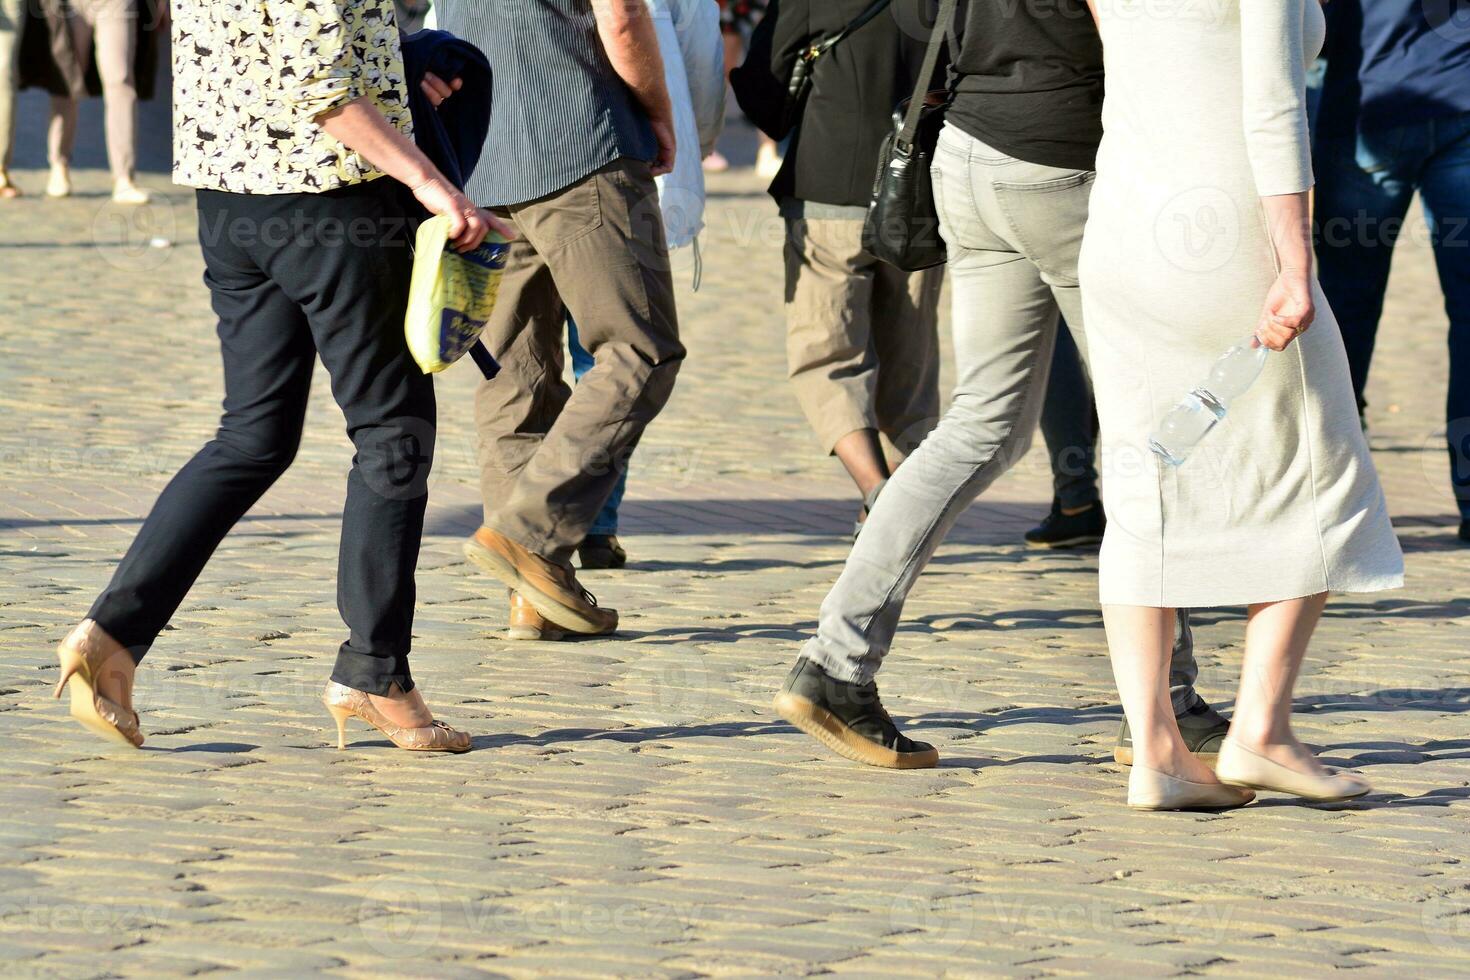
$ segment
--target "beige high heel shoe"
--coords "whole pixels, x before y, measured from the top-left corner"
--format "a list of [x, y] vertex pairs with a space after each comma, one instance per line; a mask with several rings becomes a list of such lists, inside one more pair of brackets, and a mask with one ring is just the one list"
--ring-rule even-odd
[[327, 684], [321, 701], [338, 724], [339, 751], [346, 748], [346, 723], [349, 718], [356, 717], [384, 734], [399, 748], [414, 751], [437, 751], [457, 753], [467, 752], [471, 747], [470, 735], [437, 720], [424, 727], [404, 728], [390, 721], [373, 705], [367, 693], [333, 682]]
[[1127, 806], [1142, 810], [1221, 810], [1244, 806], [1254, 799], [1254, 793], [1219, 783], [1199, 783], [1136, 764], [1130, 768]]
[[1221, 747], [1215, 771], [1222, 782], [1230, 785], [1289, 794], [1317, 802], [1334, 802], [1363, 796], [1371, 791], [1371, 784], [1359, 773], [1327, 767], [1327, 776], [1301, 772], [1278, 763], [1240, 745], [1227, 737]]
[[83, 726], [109, 740], [135, 748], [140, 747], [144, 741], [137, 713], [114, 702], [97, 691], [98, 680], [105, 675], [107, 662], [116, 656], [130, 656], [126, 649], [92, 620], [88, 619], [79, 624], [61, 643], [57, 652], [61, 667], [61, 675], [53, 695], [58, 700], [69, 682], [71, 687], [70, 714]]

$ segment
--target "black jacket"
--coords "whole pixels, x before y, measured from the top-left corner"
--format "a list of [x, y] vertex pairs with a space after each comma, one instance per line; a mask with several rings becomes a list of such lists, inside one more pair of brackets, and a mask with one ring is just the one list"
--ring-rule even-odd
[[[402, 38], [402, 53], [416, 143], [456, 188], [463, 189], [478, 164], [490, 125], [493, 97], [493, 77], [490, 64], [482, 51], [469, 42], [442, 30], [421, 30]], [[422, 90], [421, 83], [429, 71], [446, 81], [461, 79], [463, 87], [439, 108], [435, 108]]]
[[[785, 156], [785, 162], [768, 190], [772, 196], [839, 205], [868, 205], [879, 156], [896, 104], [911, 96], [934, 17], [931, 0], [892, 0], [889, 8], [849, 36], [822, 59], [814, 75], [812, 92]], [[872, 0], [773, 0], [752, 38], [748, 57], [730, 78], [740, 105], [755, 124], [778, 140], [786, 134], [775, 131], [792, 69], [800, 52], [813, 42], [838, 32], [867, 8]]]

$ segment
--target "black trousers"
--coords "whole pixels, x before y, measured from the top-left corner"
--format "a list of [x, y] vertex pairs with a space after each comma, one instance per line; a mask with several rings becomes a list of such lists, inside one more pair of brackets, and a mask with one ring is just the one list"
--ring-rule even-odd
[[413, 685], [408, 665], [418, 557], [435, 436], [436, 412], [432, 380], [420, 372], [408, 353], [402, 332], [412, 261], [402, 204], [391, 179], [383, 179], [321, 194], [249, 195], [198, 191], [200, 237], [222, 350], [225, 384], [224, 413], [216, 436], [168, 484], [90, 615], [140, 660], [175, 611], [224, 536], [292, 463], [300, 440], [315, 361], [319, 353], [356, 450], [347, 481], [339, 554], [338, 606], [350, 635], [340, 648], [332, 679], [376, 695]]

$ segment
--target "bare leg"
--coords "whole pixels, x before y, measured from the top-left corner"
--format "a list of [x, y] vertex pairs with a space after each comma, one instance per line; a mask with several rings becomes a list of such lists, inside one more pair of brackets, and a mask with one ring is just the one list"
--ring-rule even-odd
[[1209, 767], [1191, 753], [1180, 735], [1170, 694], [1169, 669], [1175, 637], [1175, 610], [1136, 606], [1104, 605], [1103, 612], [1115, 679], [1134, 742], [1134, 764], [1198, 783], [1218, 783]]
[[865, 500], [872, 490], [891, 475], [877, 430], [873, 429], [857, 429], [841, 437], [834, 445], [833, 452], [843, 464]]
[[1293, 734], [1290, 721], [1294, 688], [1308, 644], [1327, 602], [1328, 593], [1280, 602], [1249, 606], [1245, 656], [1242, 667], [1240, 685], [1229, 737], [1247, 749], [1300, 772], [1324, 775], [1325, 770]]

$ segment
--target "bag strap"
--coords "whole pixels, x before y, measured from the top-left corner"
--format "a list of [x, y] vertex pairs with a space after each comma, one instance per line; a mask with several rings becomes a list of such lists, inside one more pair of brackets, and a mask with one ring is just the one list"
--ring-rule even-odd
[[866, 9], [839, 31], [818, 43], [811, 45], [801, 54], [801, 58], [809, 62], [814, 62], [844, 40], [851, 34], [868, 23], [890, 6], [892, 0], [875, 0]]
[[955, 13], [956, 0], [940, 0], [939, 10], [933, 27], [924, 58], [906, 114], [903, 126], [895, 141], [896, 147], [906, 153], [911, 149], [930, 82], [938, 60], [939, 51]]

